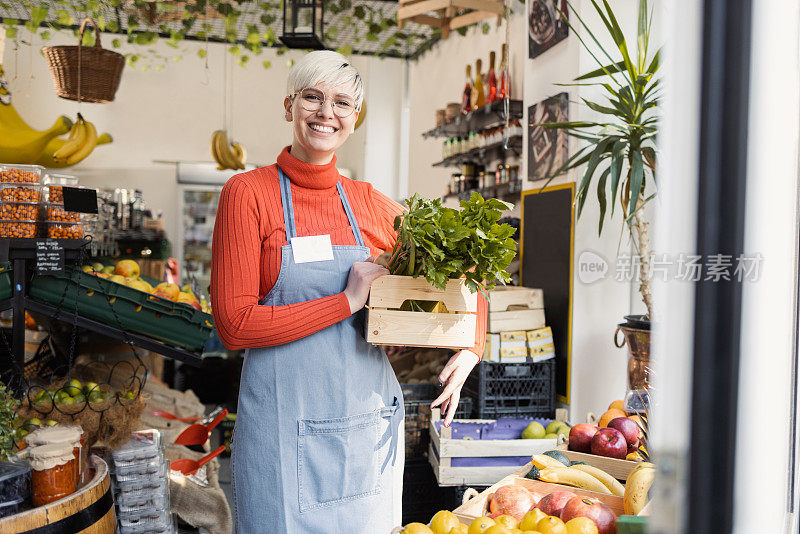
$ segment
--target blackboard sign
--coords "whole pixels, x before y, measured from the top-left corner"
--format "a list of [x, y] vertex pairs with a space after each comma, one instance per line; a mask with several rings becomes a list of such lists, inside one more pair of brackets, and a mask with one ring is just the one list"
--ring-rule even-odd
[[65, 186], [62, 188], [63, 194], [64, 210], [70, 212], [74, 212], [98, 214], [97, 199], [97, 193], [95, 189], [69, 187]]
[[522, 212], [520, 245], [521, 262], [520, 275], [522, 286], [543, 289], [546, 324], [552, 328], [556, 357], [556, 391], [558, 400], [568, 403], [570, 398], [570, 378], [573, 256], [574, 215], [572, 205], [574, 193], [574, 183], [547, 187], [522, 192]]
[[65, 258], [63, 247], [59, 244], [57, 240], [42, 240], [36, 242], [36, 266], [38, 274], [43, 275], [63, 274], [64, 270]]

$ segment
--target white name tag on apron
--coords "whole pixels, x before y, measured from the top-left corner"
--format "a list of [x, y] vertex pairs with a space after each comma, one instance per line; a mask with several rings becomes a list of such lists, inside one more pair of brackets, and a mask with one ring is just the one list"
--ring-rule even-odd
[[294, 260], [295, 263], [301, 263], [321, 261], [333, 260], [333, 252], [330, 235], [305, 236], [291, 238], [291, 243]]

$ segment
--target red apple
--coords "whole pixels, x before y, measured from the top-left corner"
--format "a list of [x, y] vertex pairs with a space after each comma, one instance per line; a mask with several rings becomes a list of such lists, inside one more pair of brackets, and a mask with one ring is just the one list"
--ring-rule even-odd
[[512, 484], [498, 488], [491, 498], [490, 507], [490, 512], [509, 515], [515, 518], [518, 522], [522, 520], [523, 516], [536, 504], [533, 496], [526, 488]]
[[622, 459], [626, 458], [628, 446], [624, 436], [618, 430], [611, 428], [603, 428], [598, 431], [592, 439], [591, 444], [591, 453], [596, 455], [613, 458]]
[[590, 451], [592, 439], [598, 430], [597, 426], [587, 423], [579, 423], [572, 427], [569, 434], [569, 438], [568, 449], [577, 452], [589, 453]]
[[539, 502], [536, 507], [546, 514], [549, 515], [559, 516], [563, 508], [569, 501], [578, 496], [574, 493], [569, 491], [558, 491], [544, 496]]
[[632, 447], [637, 448], [639, 444], [639, 429], [636, 423], [632, 420], [626, 417], [619, 417], [614, 419], [609, 423], [608, 428], [612, 428], [617, 430], [623, 435], [626, 440], [628, 447]]
[[598, 534], [617, 534], [616, 519], [614, 513], [605, 505], [597, 499], [585, 497], [574, 497], [568, 501], [561, 512], [560, 517], [564, 523], [577, 517], [586, 517], [594, 521], [598, 529]]

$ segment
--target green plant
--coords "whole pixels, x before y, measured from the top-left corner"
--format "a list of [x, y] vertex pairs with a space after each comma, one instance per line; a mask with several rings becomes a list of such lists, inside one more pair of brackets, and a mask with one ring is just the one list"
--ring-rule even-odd
[[[603, 120], [545, 123], [545, 127], [566, 130], [568, 134], [588, 143], [554, 172], [550, 179], [571, 169], [586, 165], [578, 186], [575, 200], [580, 218], [592, 181], [596, 179], [596, 192], [600, 210], [598, 236], [602, 233], [605, 216], [612, 217], [618, 200], [623, 213], [625, 224], [636, 238], [634, 242], [638, 248], [640, 283], [639, 290], [652, 321], [653, 315], [652, 296], [650, 287], [651, 251], [646, 222], [643, 217], [643, 207], [655, 196], [657, 191], [655, 138], [657, 131], [657, 109], [660, 91], [660, 80], [657, 76], [660, 63], [660, 49], [651, 56], [649, 52], [652, 12], [648, 10], [647, 0], [639, 0], [636, 55], [633, 59], [620, 26], [607, 0], [602, 0], [602, 8], [596, 0], [590, 0], [615, 45], [613, 54], [604, 47], [570, 3], [571, 12], [599, 52], [592, 48], [569, 21], [570, 28], [600, 67], [575, 79], [569, 86], [594, 86], [604, 89], [607, 103], [582, 99], [585, 105], [603, 116]], [[611, 193], [611, 213], [607, 213], [607, 195], [609, 188]]]
[[0, 460], [6, 461], [13, 450], [15, 430], [13, 427], [12, 422], [15, 416], [15, 412], [19, 402], [10, 394], [5, 385], [0, 384]]
[[495, 281], [508, 281], [509, 277], [505, 270], [516, 255], [516, 243], [512, 238], [515, 229], [507, 224], [499, 224], [501, 211], [509, 209], [513, 206], [497, 199], [485, 199], [477, 193], [473, 193], [469, 201], [460, 201], [461, 210], [443, 207], [440, 199], [424, 199], [418, 193], [406, 201], [409, 211], [396, 217], [394, 224], [398, 237], [388, 264], [389, 273], [400, 275], [423, 276], [434, 286], [444, 290], [448, 279], [464, 277], [471, 292], [490, 289], [495, 286]]

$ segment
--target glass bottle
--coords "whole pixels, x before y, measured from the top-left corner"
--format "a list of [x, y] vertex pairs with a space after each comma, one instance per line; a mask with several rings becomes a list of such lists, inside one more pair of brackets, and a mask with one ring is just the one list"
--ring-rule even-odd
[[466, 81], [465, 86], [462, 97], [461, 113], [466, 114], [472, 110], [471, 97], [472, 89], [471, 66], [467, 64], [466, 69]]
[[476, 59], [476, 76], [472, 96], [473, 109], [478, 109], [486, 104], [484, 82], [482, 71], [482, 59]]
[[506, 44], [502, 44], [502, 51], [501, 62], [499, 67], [500, 75], [500, 79], [497, 92], [497, 99], [504, 99], [507, 95], [511, 99], [511, 85], [509, 73], [507, 46]]
[[486, 99], [487, 104], [491, 103], [497, 99], [497, 80], [494, 67], [495, 67], [496, 52], [492, 51], [491, 50], [489, 60], [489, 68], [487, 80]]

